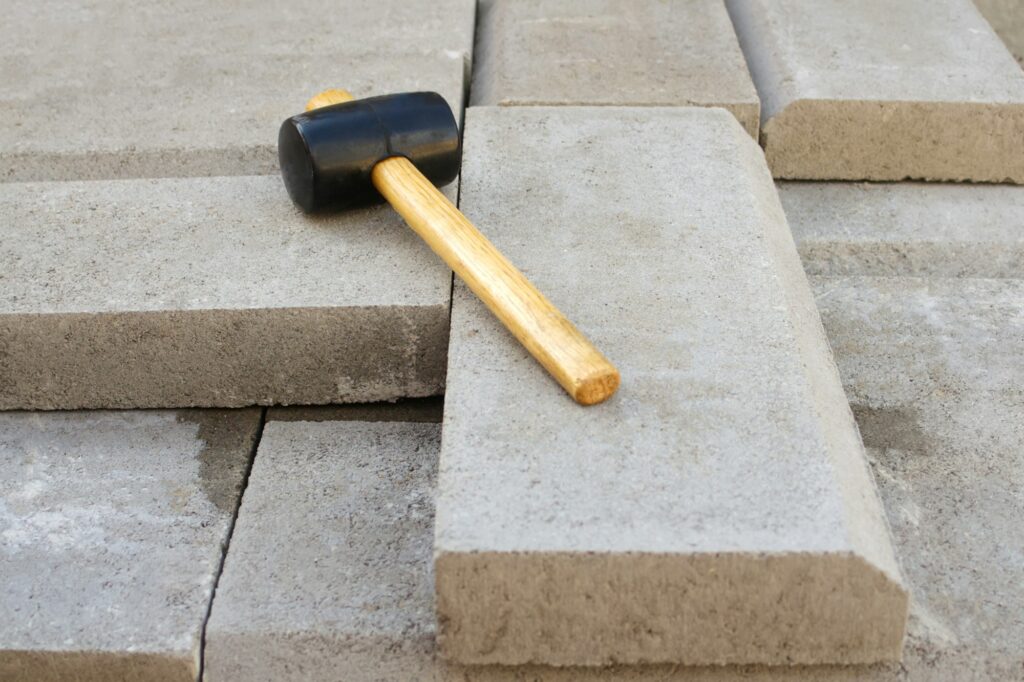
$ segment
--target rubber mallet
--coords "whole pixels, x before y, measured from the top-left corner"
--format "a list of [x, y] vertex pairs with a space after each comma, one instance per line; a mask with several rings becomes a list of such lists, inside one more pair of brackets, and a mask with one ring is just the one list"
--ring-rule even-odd
[[362, 205], [385, 198], [423, 240], [434, 250], [577, 402], [587, 405], [602, 402], [614, 393], [620, 382], [618, 370], [500, 253], [438, 189], [458, 176], [461, 162], [461, 146], [458, 128], [450, 108], [440, 94], [428, 92], [403, 93], [357, 100], [344, 90], [327, 90], [308, 101], [305, 112], [283, 121], [279, 136], [279, 158], [285, 185], [293, 201], [306, 211]]

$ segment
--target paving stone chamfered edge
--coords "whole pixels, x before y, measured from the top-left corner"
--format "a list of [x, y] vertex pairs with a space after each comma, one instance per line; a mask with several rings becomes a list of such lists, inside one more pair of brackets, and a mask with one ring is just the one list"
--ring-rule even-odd
[[[611, 402], [585, 411], [571, 403], [458, 282], [453, 307], [435, 545], [440, 641], [446, 658], [464, 663], [588, 665], [622, 662], [740, 663], [859, 662], [898, 658], [908, 602], [873, 482], [807, 284], [760, 150], [724, 110], [689, 108], [479, 108], [467, 113], [462, 208], [621, 366], [624, 386]], [[675, 178], [677, 193], [631, 195], [618, 179], [652, 187], [666, 175]], [[628, 236], [644, 271], [606, 259]], [[832, 608], [858, 614], [841, 622], [825, 614]], [[662, 321], [688, 319], [682, 337]], [[800, 466], [789, 470], [788, 451], [802, 453]], [[570, 177], [553, 172], [567, 164], [577, 169]], [[515, 144], [515, 157], [502, 155], [507, 144]], [[698, 632], [684, 623], [706, 623]]]
[[853, 4], [842, 0], [726, 0], [761, 101], [761, 140], [770, 167], [776, 178], [822, 180], [929, 180], [1024, 183], [1024, 73], [970, 0], [861, 0]]

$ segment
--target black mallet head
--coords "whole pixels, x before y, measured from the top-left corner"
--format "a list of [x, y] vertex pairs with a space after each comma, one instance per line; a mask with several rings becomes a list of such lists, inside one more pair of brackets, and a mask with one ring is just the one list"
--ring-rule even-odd
[[413, 92], [373, 97], [336, 104], [298, 114], [284, 121], [279, 132], [279, 159], [285, 185], [292, 200], [306, 212], [328, 207], [343, 208], [373, 203], [383, 200], [372, 184], [371, 171], [378, 162], [393, 156], [405, 156], [435, 185], [442, 186], [454, 180], [460, 170], [461, 148], [458, 128], [451, 110], [444, 98], [434, 92]]

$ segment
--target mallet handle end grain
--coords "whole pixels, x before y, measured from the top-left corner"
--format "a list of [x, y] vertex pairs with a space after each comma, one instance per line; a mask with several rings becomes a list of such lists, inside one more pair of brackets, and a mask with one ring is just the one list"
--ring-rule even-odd
[[[576, 401], [585, 405], [600, 403], [610, 397], [619, 386], [620, 376], [617, 370], [553, 304], [473, 226], [471, 222], [405, 157], [391, 157], [376, 164], [371, 172], [373, 185], [415, 231], [451, 268]], [[307, 110], [351, 100], [352, 96], [344, 90], [329, 90], [315, 96], [306, 105]]]

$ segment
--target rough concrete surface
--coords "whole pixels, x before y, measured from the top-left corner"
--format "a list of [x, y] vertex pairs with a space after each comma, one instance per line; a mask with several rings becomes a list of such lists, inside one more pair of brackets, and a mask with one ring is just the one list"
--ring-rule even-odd
[[335, 421], [315, 422], [277, 422], [267, 424], [252, 470], [207, 629], [204, 678], [210, 682], [303, 679], [311, 680], [416, 679], [414, 672], [433, 650], [432, 584], [430, 566], [434, 482], [440, 436], [439, 424]]
[[726, 0], [761, 101], [761, 141], [774, 176], [778, 178], [836, 180], [898, 180], [911, 179], [1024, 183], [1024, 73], [970, 0], [860, 0]]
[[[274, 442], [273, 467], [255, 470], [252, 484], [265, 491], [285, 480], [261, 511], [265, 536], [248, 536], [267, 554], [258, 577], [250, 606], [270, 582], [294, 593], [284, 580], [308, 580], [310, 592], [337, 583], [340, 574], [362, 594], [403, 595], [398, 608], [390, 602], [381, 621], [403, 627], [360, 627], [375, 636], [350, 636], [357, 617], [373, 622], [378, 611], [355, 611], [332, 620], [333, 605], [318, 612], [306, 598], [267, 611], [260, 623], [279, 637], [236, 640], [233, 645], [270, 664], [256, 673], [246, 662], [208, 677], [209, 682], [295, 678], [330, 681], [424, 680], [438, 682], [742, 682], [951, 682], [1024, 679], [1024, 624], [1018, 616], [1024, 609], [1024, 534], [1018, 521], [1024, 514], [1023, 480], [1024, 370], [1024, 282], [1011, 280], [886, 278], [812, 278], [824, 320], [871, 459], [913, 599], [902, 662], [870, 666], [752, 667], [692, 668], [658, 665], [598, 669], [482, 666], [464, 667], [443, 663], [430, 641], [435, 625], [430, 587], [430, 468], [439, 448], [436, 429], [392, 432], [393, 425], [289, 425], [288, 433], [268, 424], [258, 461]], [[359, 532], [337, 531], [352, 499], [370, 499], [371, 520], [356, 516]], [[333, 487], [339, 479], [353, 483], [342, 492], [313, 496], [296, 480], [325, 475]], [[401, 520], [400, 530], [389, 543], [367, 529]], [[314, 620], [322, 640], [295, 635], [294, 622]], [[316, 575], [300, 559], [309, 556], [310, 536], [326, 526], [315, 542]], [[345, 537], [347, 552], [320, 548]], [[302, 503], [297, 511], [284, 501], [292, 491]], [[246, 526], [257, 528], [257, 513], [246, 513]], [[409, 476], [397, 475], [399, 461], [412, 470]]]
[[[278, 176], [239, 177], [40, 183], [0, 183], [0, 214], [6, 219], [7, 237], [0, 244], [0, 408], [160, 407], [355, 402], [440, 394], [444, 387], [451, 273], [387, 206], [308, 218], [291, 205]], [[455, 197], [454, 184], [444, 190]]]
[[481, 4], [472, 89], [472, 105], [646, 105], [719, 106], [731, 111], [752, 136], [758, 137], [759, 101], [722, 0], [572, 0], [485, 0]]
[[831, 183], [779, 182], [777, 188], [807, 274], [831, 276], [870, 275], [1005, 277], [1024, 277], [1024, 187], [912, 183]]
[[435, 545], [440, 641], [446, 657], [464, 663], [606, 664], [611, 662], [772, 663], [873, 661], [899, 657], [907, 599], [859, 439], [780, 205], [760, 151], [731, 116], [719, 109], [681, 108], [469, 108], [461, 206], [621, 370], [623, 387], [608, 403], [587, 410], [575, 405], [466, 289], [457, 283], [453, 307]]
[[1024, 66], [1024, 0], [974, 0], [980, 11], [1019, 62]]
[[474, 0], [387, 0], [339, 5], [328, 0], [298, 0], [284, 4], [266, 0], [238, 3], [174, 0], [142, 6], [111, 0], [46, 0], [7, 6], [0, 33], [0, 181], [261, 174], [275, 171], [277, 130], [283, 118], [298, 112], [312, 94], [329, 87], [346, 87], [358, 96], [414, 89], [437, 90], [459, 109], [473, 36]]
[[202, 628], [259, 423], [259, 409], [238, 411], [7, 413], [0, 417], [0, 679], [39, 682], [54, 680], [193, 680], [198, 672]]

